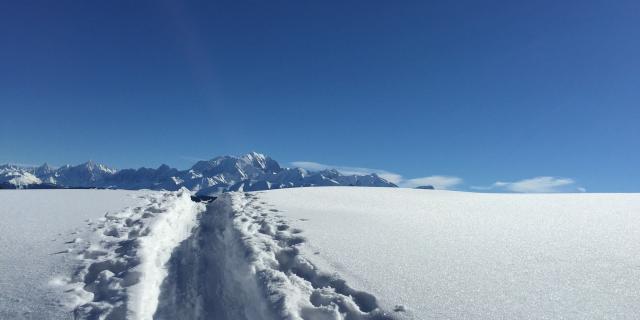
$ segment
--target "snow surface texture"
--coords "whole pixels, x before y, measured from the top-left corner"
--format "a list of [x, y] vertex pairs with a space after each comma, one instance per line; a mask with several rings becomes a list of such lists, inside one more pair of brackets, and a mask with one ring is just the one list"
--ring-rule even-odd
[[[324, 289], [305, 274], [334, 272], [351, 287], [375, 295], [378, 306], [385, 310], [395, 310], [393, 316], [421, 319], [636, 319], [640, 310], [640, 194], [487, 194], [383, 188], [326, 187], [279, 190], [252, 193], [248, 198], [234, 198], [235, 224], [243, 233], [254, 257], [256, 272], [265, 271], [275, 298], [294, 311], [282, 315], [305, 315], [307, 300], [319, 305], [340, 305], [335, 297], [336, 286], [329, 285]], [[313, 271], [298, 273], [305, 265]], [[327, 299], [322, 290], [330, 291]], [[266, 223], [259, 224], [264, 214]]]
[[80, 190], [1, 190], [0, 198], [0, 319], [72, 319], [71, 310], [64, 305], [69, 302], [56, 285], [62, 282], [54, 277], [72, 273], [77, 263], [75, 256], [78, 247], [82, 247], [90, 230], [105, 213], [120, 210], [125, 207], [137, 205], [141, 200], [136, 197], [149, 193], [140, 191]]
[[175, 247], [190, 236], [197, 223], [198, 216], [205, 208], [204, 204], [192, 202], [187, 188], [176, 192], [152, 193], [145, 196], [142, 205], [107, 215], [96, 228], [96, 237], [86, 248], [82, 254], [84, 264], [68, 284], [70, 295], [75, 295], [77, 302], [75, 317], [81, 319], [151, 319], [158, 305], [161, 285], [168, 273], [166, 266]]
[[[137, 198], [127, 198], [123, 191], [68, 190], [0, 191], [3, 219], [12, 223], [2, 224], [0, 266], [0, 319], [29, 318], [64, 319], [72, 316], [61, 309], [60, 292], [66, 291], [66, 305], [77, 319], [210, 319], [222, 320], [271, 319], [588, 319], [598, 318], [633, 319], [640, 311], [640, 194], [490, 194], [386, 188], [327, 187], [226, 193], [205, 208], [204, 204], [191, 201], [189, 191], [135, 193]], [[110, 212], [98, 220], [83, 222], [81, 212], [90, 211], [95, 220], [103, 202]], [[90, 228], [94, 232], [70, 236], [69, 222], [59, 218], [68, 218], [81, 229]], [[73, 275], [48, 281], [54, 274]], [[28, 198], [30, 194], [42, 194], [41, 200]], [[131, 202], [135, 204], [123, 210], [112, 211]], [[73, 273], [74, 255], [80, 267]]]

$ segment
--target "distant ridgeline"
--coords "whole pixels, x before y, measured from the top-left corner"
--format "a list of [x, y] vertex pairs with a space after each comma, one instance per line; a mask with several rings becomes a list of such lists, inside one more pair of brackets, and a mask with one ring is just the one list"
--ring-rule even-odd
[[207, 161], [198, 161], [191, 169], [181, 171], [163, 164], [156, 169], [150, 168], [128, 169], [116, 170], [92, 161], [76, 166], [66, 166], [55, 168], [45, 164], [39, 167], [28, 167], [12, 165], [0, 165], [0, 189], [37, 189], [60, 188], [92, 188], [174, 190], [185, 187], [202, 195], [215, 195], [227, 191], [253, 191], [297, 187], [320, 186], [358, 186], [381, 187], [398, 187], [375, 174], [361, 175], [344, 175], [335, 170], [310, 171], [300, 168], [283, 168], [274, 160], [262, 154], [253, 152], [242, 156], [220, 156]]

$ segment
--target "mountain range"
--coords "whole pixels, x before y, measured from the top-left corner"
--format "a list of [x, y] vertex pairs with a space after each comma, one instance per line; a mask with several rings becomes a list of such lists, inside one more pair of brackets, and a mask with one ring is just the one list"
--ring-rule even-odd
[[301, 168], [291, 168], [281, 167], [278, 162], [260, 153], [252, 152], [241, 156], [221, 156], [205, 161], [199, 161], [187, 170], [179, 170], [164, 164], [155, 169], [151, 168], [127, 169], [117, 170], [104, 165], [91, 161], [75, 166], [66, 165], [57, 168], [44, 164], [38, 167], [11, 165], [0, 165], [0, 188], [10, 189], [23, 188], [90, 188], [176, 190], [185, 187], [201, 195], [216, 195], [226, 191], [252, 191], [298, 187], [323, 186], [348, 186], [393, 187], [397, 186], [375, 174], [359, 175], [345, 175], [335, 170], [308, 171]]

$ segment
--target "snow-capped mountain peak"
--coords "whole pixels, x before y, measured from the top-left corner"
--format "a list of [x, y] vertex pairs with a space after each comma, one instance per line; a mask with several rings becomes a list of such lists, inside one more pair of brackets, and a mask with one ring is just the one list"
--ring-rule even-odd
[[45, 161], [45, 163], [35, 169], [36, 172], [49, 173], [53, 172], [57, 169], [55, 167], [51, 166], [47, 163]]
[[260, 153], [254, 151], [244, 155], [241, 158], [247, 162], [251, 163], [254, 167], [262, 169], [263, 171], [276, 172], [280, 171], [281, 169], [280, 165], [276, 161], [271, 158]]
[[27, 187], [30, 185], [38, 185], [43, 182], [32, 172], [28, 168], [24, 168], [16, 165], [8, 164], [4, 165], [0, 165], [0, 187], [11, 188], [22, 188]]
[[77, 167], [81, 166], [85, 168], [89, 171], [96, 172], [101, 172], [107, 174], [113, 174], [118, 170], [110, 168], [103, 164], [97, 163], [92, 160], [90, 160], [86, 162]]
[[310, 172], [300, 168], [283, 168], [270, 157], [258, 152], [251, 152], [241, 156], [221, 156], [205, 161], [199, 161], [190, 168], [182, 171], [163, 164], [156, 169], [146, 168], [117, 170], [91, 160], [76, 166], [66, 165], [56, 169], [46, 164], [39, 167], [25, 168], [6, 165], [0, 167], [0, 183], [15, 187], [18, 183], [22, 186], [46, 182], [61, 187], [88, 187], [134, 189], [175, 190], [184, 187], [201, 194], [211, 195], [226, 191], [234, 191], [239, 190], [250, 191], [297, 187], [320, 186], [374, 186], [395, 187], [395, 185], [374, 174], [366, 175], [345, 175], [335, 170], [329, 170]]

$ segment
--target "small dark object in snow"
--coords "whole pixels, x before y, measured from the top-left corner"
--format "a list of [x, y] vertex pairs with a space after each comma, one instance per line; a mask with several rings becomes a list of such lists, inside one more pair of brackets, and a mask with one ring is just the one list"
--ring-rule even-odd
[[217, 197], [208, 196], [200, 195], [192, 195], [191, 198], [191, 200], [198, 203], [201, 202], [209, 203], [215, 200]]

